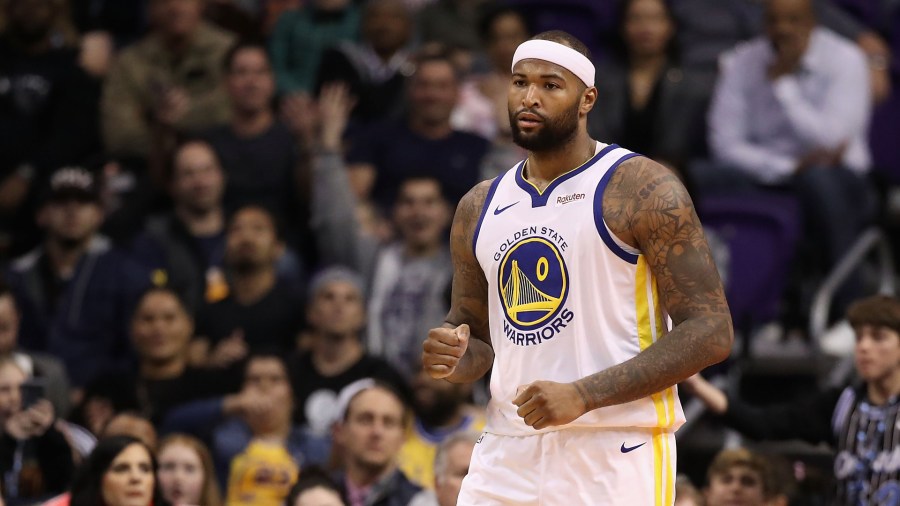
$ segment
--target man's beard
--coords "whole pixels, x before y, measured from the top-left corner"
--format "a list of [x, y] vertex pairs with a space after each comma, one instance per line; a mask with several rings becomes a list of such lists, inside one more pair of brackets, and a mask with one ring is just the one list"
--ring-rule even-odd
[[78, 238], [58, 235], [53, 238], [53, 240], [60, 249], [68, 251], [75, 250], [85, 244], [90, 238], [90, 236]]
[[529, 151], [536, 152], [541, 152], [557, 150], [569, 143], [575, 137], [578, 126], [578, 114], [579, 102], [576, 103], [557, 118], [552, 120], [544, 115], [533, 111], [526, 111], [540, 117], [544, 121], [536, 133], [529, 137], [524, 136], [516, 120], [516, 115], [524, 110], [509, 113], [513, 139], [517, 145]]
[[235, 274], [242, 275], [250, 275], [262, 270], [264, 265], [251, 258], [244, 257], [240, 257], [229, 262], [229, 267]]
[[219, 206], [218, 202], [208, 205], [205, 203], [199, 203], [191, 200], [187, 200], [181, 204], [181, 208], [185, 210], [189, 214], [195, 217], [202, 217], [217, 209]]

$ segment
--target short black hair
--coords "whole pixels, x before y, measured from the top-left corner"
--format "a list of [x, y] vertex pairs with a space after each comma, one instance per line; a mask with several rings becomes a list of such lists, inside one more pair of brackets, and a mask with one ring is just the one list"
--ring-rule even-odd
[[450, 200], [443, 183], [434, 175], [420, 174], [403, 177], [396, 186], [396, 194], [394, 198], [394, 205], [399, 202], [402, 191], [408, 184], [418, 182], [426, 182], [435, 184], [441, 198], [449, 202]]
[[247, 49], [257, 49], [263, 52], [266, 56], [267, 62], [268, 60], [271, 66], [271, 62], [266, 44], [262, 40], [252, 39], [244, 39], [240, 40], [230, 47], [223, 57], [222, 66], [223, 69], [226, 74], [230, 72], [237, 54], [241, 51]]
[[280, 241], [284, 241], [284, 224], [280, 215], [276, 213], [273, 208], [265, 204], [257, 202], [244, 204], [238, 207], [231, 212], [228, 217], [226, 231], [227, 236], [227, 230], [233, 223], [236, 216], [240, 213], [247, 210], [256, 210], [261, 212], [268, 217], [273, 227], [276, 239]]
[[[618, 60], [620, 64], [627, 65], [629, 56], [628, 51], [628, 46], [624, 36], [625, 25], [629, 8], [638, 0], [623, 0], [618, 10], [616, 22], [616, 31], [613, 35], [610, 46], [612, 57]], [[673, 12], [670, 0], [658, 0], [663, 8], [665, 15], [672, 27], [672, 36], [668, 42], [664, 51], [669, 61], [678, 64], [680, 60], [680, 48], [678, 43], [679, 23]]]
[[[159, 285], [152, 285], [141, 293], [135, 305], [135, 310], [132, 314], [132, 318], [136, 317], [138, 309], [150, 295], [159, 293], [171, 296], [176, 302], [180, 309], [187, 315], [189, 319], [193, 319], [194, 317], [191, 309], [183, 295], [170, 285], [166, 284]], [[3, 296], [2, 291], [0, 291], [0, 296]]]
[[285, 506], [293, 506], [300, 495], [309, 490], [316, 488], [324, 488], [334, 492], [340, 496], [341, 492], [340, 488], [323, 468], [316, 466], [312, 466], [304, 468], [296, 483], [292, 488], [288, 495]]
[[255, 361], [273, 360], [281, 364], [289, 381], [291, 377], [289, 366], [283, 352], [274, 346], [264, 346], [259, 349], [252, 352], [243, 359], [242, 370], [242, 381], [245, 381], [248, 373], [250, 364]]
[[566, 46], [576, 51], [591, 60], [592, 56], [590, 51], [586, 45], [574, 36], [562, 30], [549, 30], [536, 35], [530, 40], [544, 40], [558, 43]]
[[451, 49], [442, 45], [433, 45], [421, 50], [415, 55], [413, 59], [415, 66], [414, 76], [423, 65], [430, 63], [445, 63], [451, 67], [454, 76], [457, 82], [461, 82], [464, 76], [461, 70], [457, 65], [453, 58], [453, 54]]

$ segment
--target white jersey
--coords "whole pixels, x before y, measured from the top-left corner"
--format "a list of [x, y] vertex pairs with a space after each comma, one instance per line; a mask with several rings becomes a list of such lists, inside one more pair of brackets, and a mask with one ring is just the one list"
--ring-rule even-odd
[[[669, 320], [660, 307], [656, 282], [643, 255], [613, 236], [602, 217], [603, 192], [614, 171], [623, 161], [638, 155], [618, 146], [598, 143], [596, 154], [584, 164], [556, 178], [541, 192], [523, 177], [524, 160], [492, 182], [473, 239], [475, 254], [488, 282], [489, 322], [494, 358], [486, 432], [515, 436], [536, 434], [518, 415], [513, 401], [518, 387], [539, 380], [571, 382], [628, 360], [665, 335]], [[572, 426], [615, 428], [645, 427], [674, 432], [685, 420], [674, 386], [649, 397], [592, 411], [565, 426], [551, 427], [544, 432]]]

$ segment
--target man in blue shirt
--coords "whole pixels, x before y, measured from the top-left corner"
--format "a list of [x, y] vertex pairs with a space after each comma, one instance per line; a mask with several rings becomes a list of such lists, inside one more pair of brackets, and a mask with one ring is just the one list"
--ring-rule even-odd
[[416, 71], [410, 79], [407, 97], [408, 113], [405, 119], [374, 124], [369, 132], [354, 140], [347, 161], [352, 186], [363, 199], [370, 199], [382, 209], [388, 209], [395, 200], [401, 182], [412, 177], [434, 177], [441, 183], [453, 205], [478, 181], [481, 161], [488, 151], [489, 142], [482, 137], [454, 130], [450, 123], [450, 117], [457, 100], [459, 85], [459, 76], [452, 60], [444, 53], [425, 53], [417, 59]]
[[14, 262], [8, 274], [10, 283], [22, 311], [21, 345], [28, 350], [48, 352], [59, 357], [65, 365], [73, 387], [83, 387], [94, 375], [107, 368], [127, 366], [131, 354], [127, 336], [127, 323], [136, 298], [149, 284], [149, 275], [111, 246], [110, 241], [97, 232], [103, 220], [99, 188], [93, 174], [81, 168], [68, 167], [57, 170], [51, 177], [49, 192], [38, 214], [38, 221], [45, 230], [43, 244]]

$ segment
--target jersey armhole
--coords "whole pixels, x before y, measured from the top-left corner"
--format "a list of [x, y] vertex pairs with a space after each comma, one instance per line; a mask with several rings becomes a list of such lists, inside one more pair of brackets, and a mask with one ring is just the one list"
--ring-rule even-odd
[[593, 206], [594, 224], [605, 245], [615, 254], [620, 258], [625, 261], [632, 264], [637, 264], [639, 254], [632, 248], [625, 244], [609, 230], [603, 217], [603, 203], [604, 193], [609, 181], [622, 162], [637, 156], [641, 156], [636, 153], [627, 153], [614, 163], [606, 172], [601, 179], [595, 191]]
[[474, 232], [472, 242], [472, 250], [473, 254], [477, 259], [477, 242], [482, 224], [489, 207], [491, 201], [501, 180], [505, 174], [501, 174], [494, 179], [491, 184], [487, 194], [478, 220]]

